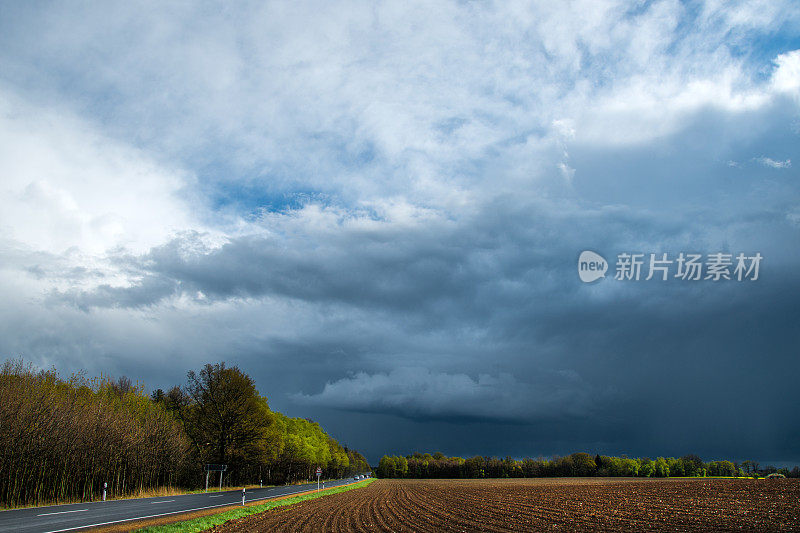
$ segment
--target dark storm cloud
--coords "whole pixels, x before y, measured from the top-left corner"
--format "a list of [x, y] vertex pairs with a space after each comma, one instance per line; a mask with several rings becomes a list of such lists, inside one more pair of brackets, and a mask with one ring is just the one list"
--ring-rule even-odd
[[[639, 211], [623, 207], [578, 208], [573, 202], [518, 202], [505, 197], [456, 225], [437, 221], [403, 232], [379, 228], [366, 234], [344, 228], [335, 236], [307, 234], [288, 251], [277, 237], [254, 236], [235, 239], [220, 248], [198, 252], [197, 236], [186, 236], [139, 258], [128, 258], [130, 267], [143, 273], [143, 282], [103, 302], [104, 289], [84, 295], [84, 302], [142, 305], [201, 291], [210, 302], [281, 297], [331, 309], [345, 317], [337, 336], [323, 327], [297, 339], [245, 340], [236, 351], [267, 391], [276, 392], [275, 404], [365, 413], [468, 425], [481, 421], [472, 431], [492, 433], [503, 420], [525, 425], [534, 443], [534, 428], [545, 428], [560, 450], [596, 448], [599, 422], [625, 436], [626, 451], [642, 454], [729, 450], [732, 455], [755, 452], [755, 438], [740, 438], [741, 448], [727, 446], [745, 420], [762, 434], [778, 433], [784, 424], [800, 422], [791, 407], [800, 397], [783, 389], [780, 402], [769, 383], [776, 369], [798, 371], [794, 348], [800, 340], [789, 325], [800, 318], [791, 297], [799, 288], [792, 265], [794, 252], [783, 247], [783, 233], [796, 231], [789, 220], [744, 206], [736, 213], [709, 209], [688, 225], [686, 213]], [[593, 285], [582, 285], [576, 275], [576, 258], [581, 249], [595, 249], [611, 260], [622, 251], [658, 252], [743, 250], [752, 253], [753, 237], [718, 239], [718, 233], [733, 224], [770, 229], [759, 242], [766, 258], [756, 282], [616, 281], [608, 279]], [[445, 363], [422, 369], [408, 353], [449, 357]], [[292, 364], [294, 378], [273, 376], [267, 359]], [[784, 445], [774, 453], [794, 456], [799, 450]], [[367, 331], [356, 332], [356, 322], [362, 322]], [[343, 416], [325, 415], [346, 425]], [[506, 453], [499, 443], [492, 453]], [[378, 455], [379, 446], [365, 448]]]
[[[800, 398], [786, 380], [797, 372], [800, 215], [798, 109], [800, 53], [788, 46], [749, 46], [796, 24], [797, 10], [791, 5], [652, 3], [622, 15], [614, 4], [540, 6], [511, 4], [445, 4], [374, 10], [298, 6], [282, 14], [242, 4], [218, 15], [187, 3], [175, 12], [159, 4], [40, 9], [15, 5], [0, 22], [0, 203], [0, 354], [28, 356], [43, 366], [131, 375], [153, 388], [182, 383], [188, 370], [222, 358], [250, 373], [275, 409], [317, 419], [338, 438], [377, 459], [382, 453], [440, 449], [446, 453], [535, 455], [585, 450], [636, 455], [700, 453], [707, 457], [800, 459], [796, 435]], [[613, 262], [618, 252], [675, 253], [762, 252], [761, 278], [755, 282], [614, 281]], [[606, 279], [586, 286], [577, 278], [576, 261], [582, 250], [594, 250], [613, 263]], [[132, 28], [143, 36], [132, 45], [127, 36]]]
[[368, 374], [363, 372], [326, 385], [321, 393], [314, 395], [294, 395], [293, 399], [301, 404], [332, 407], [358, 412], [391, 414], [420, 421], [433, 420], [453, 422], [468, 421], [529, 423], [537, 420], [583, 418], [591, 413], [596, 394], [572, 372], [540, 372], [536, 377], [537, 382], [521, 382], [508, 373], [495, 376], [481, 374], [474, 379], [465, 374], [436, 373], [424, 368], [400, 367], [388, 373]]
[[434, 311], [437, 304], [452, 305], [450, 311], [462, 316], [473, 312], [483, 316], [503, 303], [533, 299], [555, 291], [574, 290], [572, 265], [582, 245], [610, 249], [618, 238], [634, 229], [642, 239], [661, 240], [676, 236], [686, 229], [675, 214], [668, 218], [623, 207], [602, 207], [587, 209], [567, 199], [554, 202], [528, 201], [502, 196], [486, 201], [475, 214], [460, 217], [457, 221], [436, 218], [412, 228], [398, 228], [389, 221], [370, 221], [371, 229], [344, 226], [332, 232], [299, 234], [288, 247], [285, 239], [278, 235], [254, 235], [232, 238], [219, 248], [205, 249], [199, 234], [187, 234], [138, 257], [126, 256], [116, 260], [141, 280], [128, 287], [103, 286], [87, 291], [76, 291], [61, 296], [84, 307], [151, 305], [180, 293], [194, 297], [199, 292], [212, 301], [277, 295], [312, 302], [335, 302], [348, 305], [376, 307], [399, 311]]

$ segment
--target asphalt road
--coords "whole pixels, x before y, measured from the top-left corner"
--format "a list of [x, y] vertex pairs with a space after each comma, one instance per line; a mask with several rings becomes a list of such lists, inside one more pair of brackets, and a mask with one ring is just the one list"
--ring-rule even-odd
[[[131, 499], [19, 509], [0, 512], [0, 532], [31, 533], [53, 533], [79, 530], [98, 526], [116, 524], [138, 519], [159, 517], [236, 504], [241, 504], [241, 490], [151, 498]], [[269, 499], [310, 490], [317, 487], [316, 482], [300, 485], [294, 485], [246, 490], [246, 502]], [[327, 488], [354, 482], [353, 476], [343, 479], [324, 482]]]

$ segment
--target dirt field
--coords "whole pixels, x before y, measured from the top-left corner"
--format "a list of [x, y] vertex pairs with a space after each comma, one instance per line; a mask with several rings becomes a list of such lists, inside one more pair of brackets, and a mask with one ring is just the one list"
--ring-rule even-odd
[[622, 478], [590, 478], [582, 479], [484, 480], [379, 480], [365, 488], [269, 511], [217, 527], [214, 532], [331, 531], [353, 532], [382, 531], [407, 532], [467, 531], [800, 531], [800, 480], [718, 480], [684, 479], [649, 480]]

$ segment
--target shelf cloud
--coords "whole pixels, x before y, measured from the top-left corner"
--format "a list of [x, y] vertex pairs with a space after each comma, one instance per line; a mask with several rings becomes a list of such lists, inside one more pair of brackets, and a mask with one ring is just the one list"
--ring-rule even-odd
[[[800, 15], [793, 1], [683, 3], [667, 0], [636, 4], [612, 1], [415, 4], [239, 3], [220, 7], [145, 1], [42, 6], [22, 2], [2, 7], [0, 33], [0, 354], [71, 372], [127, 374], [152, 388], [173, 386], [205, 362], [224, 360], [249, 372], [275, 409], [316, 419], [370, 457], [398, 446], [439, 447], [451, 453], [545, 455], [582, 449], [650, 456], [694, 452], [709, 456], [800, 461], [798, 392], [770, 383], [799, 371], [797, 289], [800, 189], [796, 162], [800, 157]], [[761, 277], [753, 283], [614, 282], [617, 253], [761, 253]], [[574, 267], [583, 249], [609, 259], [607, 278], [582, 284]]]

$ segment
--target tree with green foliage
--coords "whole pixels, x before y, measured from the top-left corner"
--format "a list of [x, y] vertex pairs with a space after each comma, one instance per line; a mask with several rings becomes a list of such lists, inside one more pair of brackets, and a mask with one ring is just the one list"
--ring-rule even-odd
[[239, 464], [256, 459], [261, 450], [271, 418], [267, 401], [257, 393], [253, 380], [237, 367], [226, 367], [224, 362], [213, 365], [207, 364], [197, 373], [190, 371], [184, 391], [188, 399], [181, 412], [181, 417], [188, 421], [187, 427], [190, 436], [200, 451], [202, 460], [222, 464]]
[[708, 474], [712, 476], [725, 476], [732, 477], [736, 475], [736, 469], [733, 463], [724, 459], [723, 461], [713, 461], [708, 464]]
[[694, 454], [688, 454], [681, 457], [681, 461], [683, 464], [684, 475], [688, 477], [694, 477], [698, 476], [702, 477], [704, 468], [703, 463], [700, 457]]
[[578, 452], [571, 455], [573, 468], [573, 475], [582, 477], [593, 476], [596, 471], [596, 466], [594, 458], [587, 453]]
[[78, 373], [65, 380], [54, 370], [41, 371], [20, 360], [5, 362], [0, 369], [0, 504], [12, 506], [38, 504], [78, 499], [91, 500], [99, 496], [103, 483], [108, 483], [108, 492], [111, 497], [132, 494], [161, 486], [173, 486], [179, 483], [189, 458], [189, 443], [180, 425], [168, 411], [145, 395], [142, 387], [123, 377], [115, 381], [107, 377], [91, 380]]
[[223, 463], [229, 465], [224, 484], [275, 483], [311, 480], [316, 467], [323, 467], [324, 477], [342, 477], [371, 470], [361, 453], [342, 446], [313, 421], [288, 417], [270, 410], [266, 398], [259, 394], [252, 379], [236, 367], [229, 368], [222, 363], [206, 366], [197, 373], [190, 372], [187, 385], [146, 395], [142, 386], [125, 377], [86, 379], [81, 373], [64, 380], [54, 371], [39, 371], [21, 361], [8, 361], [0, 367], [0, 505], [22, 505], [69, 500], [92, 500], [98, 495], [104, 482], [111, 497], [133, 494], [165, 486], [199, 487], [203, 481], [203, 463]]
[[666, 460], [671, 477], [685, 477], [684, 463], [681, 459], [671, 458], [667, 458]]
[[[443, 454], [431, 454], [417, 452], [406, 457], [385, 456], [381, 459], [378, 472], [379, 477], [444, 478], [485, 478], [570, 476], [669, 477], [684, 476], [686, 467], [695, 476], [737, 476], [736, 464], [726, 460], [703, 463], [697, 455], [688, 455], [680, 458], [668, 457], [659, 457], [655, 459], [602, 456], [598, 454], [594, 456], [581, 452], [561, 457], [516, 460], [507, 455], [504, 459], [476, 456], [467, 459], [448, 457]], [[781, 469], [775, 471], [789, 477], [800, 476], [800, 467], [793, 470]], [[405, 460], [410, 468], [401, 472], [397, 466]]]
[[640, 459], [639, 476], [642, 477], [652, 477], [655, 473], [655, 463], [648, 458]]
[[668, 461], [662, 457], [658, 457], [654, 462], [653, 468], [654, 466], [653, 475], [656, 477], [669, 477], [671, 473]]

